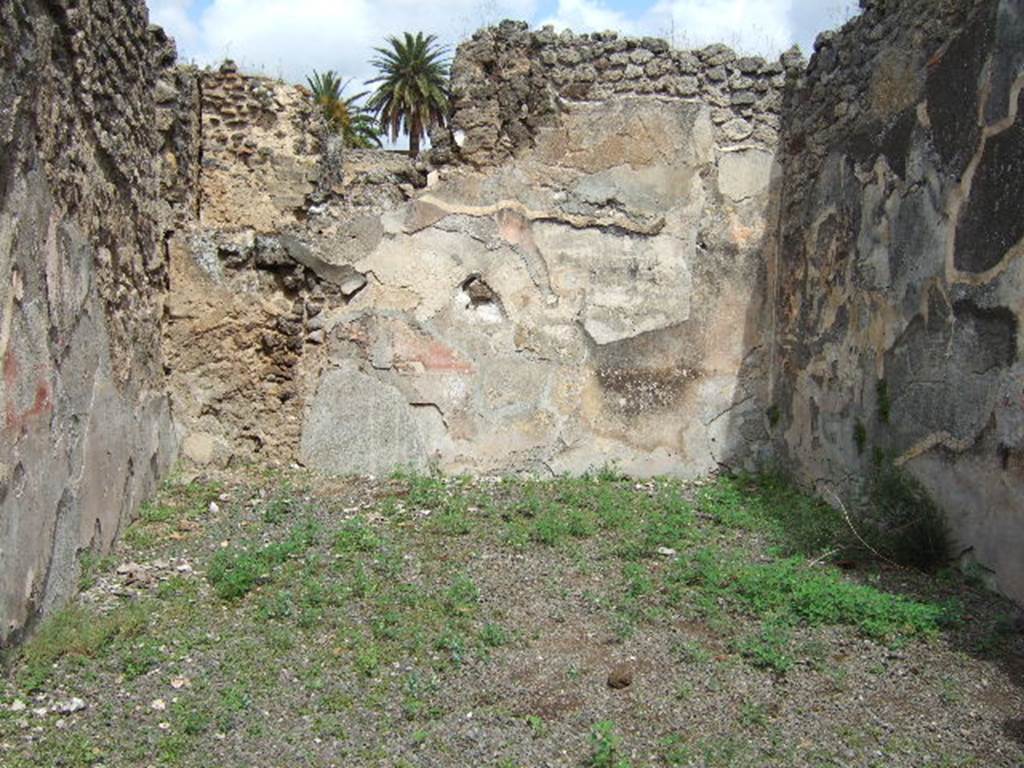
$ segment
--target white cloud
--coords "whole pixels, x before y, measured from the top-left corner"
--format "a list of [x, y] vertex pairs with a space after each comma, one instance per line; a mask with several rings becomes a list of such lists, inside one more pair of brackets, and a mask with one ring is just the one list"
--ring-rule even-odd
[[533, 18], [538, 0], [447, 0], [431, 3], [420, 0], [391, 0], [387, 3], [372, 0], [215, 0], [191, 22], [186, 12], [195, 0], [149, 0], [154, 22], [163, 24], [178, 41], [180, 56], [208, 65], [232, 57], [245, 69], [302, 83], [312, 70], [336, 69], [344, 78], [354, 77], [358, 83], [373, 75], [369, 63], [374, 46], [383, 45], [387, 35], [416, 30], [436, 34], [442, 43], [452, 45], [474, 30], [505, 17]]
[[667, 39], [680, 48], [698, 48], [714, 43], [724, 43], [742, 52], [757, 53], [774, 57], [797, 42], [809, 55], [815, 37], [821, 30], [840, 25], [857, 11], [857, 0], [653, 0], [647, 9], [631, 15], [609, 6], [608, 0], [558, 0], [556, 12], [540, 24], [553, 24], [559, 29], [571, 29], [578, 32], [615, 30], [628, 34], [645, 34]]
[[552, 25], [560, 30], [567, 29], [577, 32], [606, 31], [610, 30], [630, 34], [638, 31], [635, 22], [619, 11], [609, 8], [598, 0], [559, 0], [554, 15], [541, 21], [539, 26]]
[[653, 31], [668, 37], [679, 47], [701, 47], [718, 41], [740, 50], [771, 55], [787, 48], [796, 37], [789, 23], [792, 0], [660, 0], [649, 12], [646, 24]]
[[191, 18], [190, 11], [194, 5], [194, 0], [148, 0], [151, 22], [160, 25], [175, 38], [179, 49], [179, 54], [184, 50], [193, 50], [199, 42], [199, 31], [198, 27]]
[[[385, 36], [408, 30], [435, 33], [444, 44], [453, 45], [479, 27], [506, 18], [527, 19], [539, 26], [548, 23], [580, 32], [608, 30], [665, 37], [680, 47], [698, 47], [721, 41], [743, 51], [774, 55], [798, 41], [809, 54], [810, 45], [819, 30], [840, 24], [856, 10], [857, 0], [645, 0], [607, 0], [558, 0], [553, 13], [540, 19], [540, 6], [552, 7], [548, 0], [358, 0], [149, 0], [153, 22], [163, 25], [176, 38], [181, 58], [211, 65], [226, 57], [234, 58], [245, 69], [301, 83], [312, 70], [333, 69], [356, 80], [355, 88], [374, 73], [368, 62], [374, 46], [383, 44]], [[638, 10], [628, 12], [619, 9], [629, 6]]]

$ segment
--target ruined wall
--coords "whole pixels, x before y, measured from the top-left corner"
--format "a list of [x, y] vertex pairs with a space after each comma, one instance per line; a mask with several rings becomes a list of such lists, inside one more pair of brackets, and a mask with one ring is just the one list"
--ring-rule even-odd
[[788, 96], [783, 136], [785, 176], [777, 270], [772, 287], [777, 312], [773, 368], [780, 444], [799, 474], [823, 490], [833, 488], [853, 500], [878, 461], [894, 461], [919, 477], [948, 515], [965, 558], [990, 568], [999, 589], [1024, 600], [1024, 370], [1020, 324], [1024, 283], [1024, 4], [1018, 0], [907, 0], [901, 3], [866, 2], [863, 14], [837, 33], [824, 35], [806, 73]]
[[[350, 267], [327, 264], [303, 243], [316, 232], [315, 221], [332, 226], [340, 248], [355, 236], [348, 219], [370, 210], [377, 216], [407, 199], [399, 187], [411, 190], [404, 177], [416, 174], [405, 157], [382, 153], [350, 154], [342, 181], [335, 156], [325, 150], [311, 100], [305, 90], [263, 78], [242, 76], [230, 62], [216, 71], [179, 70], [166, 74], [167, 133], [181, 140], [165, 142], [165, 186], [173, 191], [174, 211], [179, 223], [168, 243], [171, 292], [167, 300], [166, 358], [184, 457], [195, 464], [223, 466], [232, 461], [294, 462], [309, 388], [314, 386], [321, 364], [317, 348], [325, 339], [323, 308], [341, 307], [368, 282]], [[194, 167], [195, 181], [185, 181], [176, 170]]]
[[175, 57], [161, 32], [149, 29], [144, 3], [100, 0], [37, 2], [6, 0], [0, 8], [0, 270], [0, 405], [0, 645], [12, 640], [26, 624], [70, 594], [77, 584], [77, 554], [88, 549], [103, 551], [170, 461], [173, 450], [168, 403], [163, 390], [160, 351], [160, 322], [166, 267], [160, 243], [158, 182], [154, 167], [154, 67]]
[[437, 131], [434, 138], [435, 156], [445, 160], [450, 152], [474, 165], [498, 164], [533, 144], [540, 128], [556, 124], [564, 102], [605, 101], [636, 96], [654, 96], [698, 102], [708, 106], [715, 142], [723, 147], [742, 143], [774, 148], [777, 142], [786, 69], [801, 69], [805, 63], [798, 52], [789, 52], [776, 61], [739, 56], [721, 44], [694, 51], [673, 49], [662, 39], [621, 37], [614, 32], [575, 35], [568, 30], [557, 35], [551, 27], [531, 32], [525, 23], [506, 21], [497, 27], [481, 30], [460, 47], [453, 66], [452, 81], [456, 108], [449, 131]]
[[198, 220], [173, 238], [167, 353], [186, 455], [197, 463], [248, 460], [292, 461], [334, 472], [380, 472], [404, 465], [472, 471], [580, 471], [614, 461], [635, 474], [695, 474], [752, 461], [767, 441], [761, 385], [766, 381], [762, 244], [767, 233], [784, 65], [737, 57], [721, 45], [696, 52], [675, 52], [659, 41], [620, 39], [607, 35], [557, 37], [508, 22], [475, 35], [456, 55], [453, 130], [436, 135], [432, 167], [389, 153], [348, 152], [340, 170], [331, 164], [300, 89], [223, 70], [201, 75], [203, 162]]

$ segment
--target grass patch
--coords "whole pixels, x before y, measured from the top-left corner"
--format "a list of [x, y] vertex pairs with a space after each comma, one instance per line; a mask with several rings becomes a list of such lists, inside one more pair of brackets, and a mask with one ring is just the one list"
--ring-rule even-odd
[[590, 768], [630, 768], [631, 764], [628, 760], [621, 756], [621, 738], [615, 733], [615, 724], [610, 721], [604, 721], [594, 724], [591, 733], [591, 741], [592, 753], [587, 763]]
[[770, 670], [782, 674], [787, 672], [794, 666], [794, 659], [791, 654], [792, 638], [791, 628], [782, 621], [773, 620], [764, 623], [758, 633], [742, 638], [737, 644], [737, 650], [756, 667]]
[[[631, 751], [643, 763], [687, 766], [794, 764], [798, 734], [777, 712], [790, 703], [817, 718], [817, 690], [856, 695], [866, 655], [877, 688], [901, 684], [932, 708], [961, 709], [971, 690], [953, 666], [941, 676], [894, 679], [885, 649], [863, 637], [894, 644], [930, 638], [941, 628], [1001, 655], [1018, 649], [1014, 617], [985, 613], [972, 596], [964, 600], [973, 621], [948, 626], [949, 609], [883, 591], [889, 569], [878, 568], [861, 548], [855, 577], [828, 564], [831, 555], [857, 546], [840, 514], [774, 475], [727, 477], [691, 484], [666, 479], [635, 481], [607, 472], [586, 477], [492, 482], [407, 474], [387, 481], [303, 479], [287, 472], [251, 487], [232, 483], [222, 514], [208, 513], [209, 488], [180, 486], [185, 499], [161, 498], [133, 529], [167, 552], [159, 580], [132, 587], [133, 603], [115, 588], [100, 604], [124, 602], [110, 614], [75, 607], [45, 623], [15, 661], [7, 692], [0, 690], [0, 741], [12, 745], [4, 764], [27, 765], [237, 764], [239, 742], [297, 765], [332, 759], [354, 765], [459, 765], [462, 727], [502, 734], [502, 743], [486, 744], [489, 764], [528, 765], [539, 760], [627, 768]], [[623, 694], [604, 691], [604, 656], [632, 654], [651, 646], [667, 685], [648, 711], [631, 712]], [[56, 730], [56, 718], [31, 717], [31, 739], [22, 737], [19, 715], [2, 707], [11, 697], [30, 702], [31, 692], [82, 696], [89, 705]], [[566, 706], [593, 713], [593, 694], [626, 703], [614, 717], [565, 740]], [[749, 703], [751, 672], [746, 665], [790, 679], [761, 704]], [[943, 580], [900, 579], [901, 587], [933, 594], [963, 588], [962, 576], [951, 571]], [[203, 576], [175, 569], [182, 551], [208, 553]], [[84, 584], [110, 570], [120, 557], [83, 564]], [[944, 643], [917, 644], [923, 658], [954, 659]], [[679, 721], [660, 715], [675, 706], [697, 714], [678, 737]], [[185, 547], [171, 527], [195, 515]], [[167, 713], [156, 714], [145, 707], [157, 695], [167, 700]], [[847, 761], [869, 763], [874, 741]], [[838, 753], [821, 748], [821, 764], [836, 762]], [[705, 711], [727, 714], [711, 723]], [[838, 738], [825, 725], [821, 739]]]
[[320, 527], [314, 521], [307, 521], [293, 528], [287, 539], [258, 548], [223, 549], [215, 554], [207, 570], [207, 578], [217, 595], [224, 600], [238, 600], [261, 584], [270, 580], [273, 570], [287, 560], [304, 552], [314, 544]]
[[919, 602], [847, 580], [839, 571], [829, 567], [810, 567], [803, 558], [795, 557], [764, 563], [751, 563], [709, 547], [679, 561], [669, 576], [672, 581], [698, 588], [717, 600], [728, 602], [757, 617], [773, 616], [787, 624], [802, 623], [811, 626], [824, 625], [852, 625], [869, 638], [883, 639], [933, 635], [948, 616], [948, 610], [944, 607]]
[[55, 663], [63, 659], [79, 663], [106, 655], [115, 641], [136, 638], [145, 631], [149, 618], [149, 608], [139, 603], [129, 603], [108, 614], [99, 614], [85, 607], [73, 604], [63, 609], [43, 623], [36, 634], [19, 649], [18, 657], [20, 666], [16, 678], [19, 687], [30, 692], [41, 689], [49, 679]]

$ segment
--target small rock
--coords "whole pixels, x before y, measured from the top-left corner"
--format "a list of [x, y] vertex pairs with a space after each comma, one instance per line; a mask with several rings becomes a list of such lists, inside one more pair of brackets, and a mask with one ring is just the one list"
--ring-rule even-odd
[[219, 505], [214, 501], [209, 502], [209, 514], [218, 514], [220, 510]]
[[53, 710], [61, 714], [70, 714], [84, 710], [87, 705], [83, 699], [76, 697], [58, 703]]
[[39, 717], [45, 717], [49, 712], [48, 707], [39, 707], [41, 708], [36, 708], [32, 710], [33, 714]]
[[722, 125], [722, 130], [724, 134], [729, 141], [741, 141], [749, 137], [753, 132], [753, 128], [748, 121], [742, 118], [735, 118], [730, 120]]
[[343, 295], [347, 298], [352, 297], [367, 285], [367, 280], [365, 275], [355, 272], [342, 280], [339, 286]]
[[187, 678], [183, 677], [177, 677], [171, 680], [171, 684], [172, 688], [176, 689], [180, 689], [188, 686], [190, 682]]
[[677, 551], [674, 549], [666, 547], [660, 547], [656, 550], [659, 555], [670, 558], [677, 556]]
[[23, 701], [15, 699], [10, 705], [8, 709], [12, 712], [24, 712], [27, 706]]
[[167, 707], [166, 702], [162, 699], [156, 699], [151, 702], [150, 706], [152, 710], [159, 711], [165, 711]]
[[616, 690], [620, 690], [628, 687], [632, 684], [634, 674], [631, 665], [626, 663], [622, 663], [615, 666], [608, 675], [607, 683], [608, 687]]

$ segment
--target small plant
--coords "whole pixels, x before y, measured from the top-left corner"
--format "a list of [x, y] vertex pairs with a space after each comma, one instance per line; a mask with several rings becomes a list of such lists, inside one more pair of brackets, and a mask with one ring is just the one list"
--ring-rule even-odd
[[792, 668], [794, 661], [788, 650], [791, 643], [791, 631], [789, 627], [778, 621], [769, 621], [764, 624], [758, 633], [740, 640], [737, 647], [743, 656], [749, 659], [754, 666], [770, 670], [783, 675]]
[[932, 635], [949, 614], [946, 608], [914, 601], [846, 580], [836, 568], [810, 568], [804, 559], [797, 557], [765, 563], [750, 563], [730, 558], [718, 550], [704, 549], [687, 559], [679, 559], [668, 578], [679, 584], [697, 588], [707, 599], [716, 603], [732, 603], [760, 617], [777, 619], [786, 624], [804, 623], [810, 626], [847, 624], [857, 627], [864, 635], [878, 639]]
[[438, 690], [438, 684], [435, 679], [424, 679], [420, 673], [414, 671], [408, 674], [403, 681], [402, 688], [402, 709], [405, 717], [411, 720], [430, 714], [431, 709], [428, 698]]
[[455, 625], [449, 624], [436, 639], [434, 645], [435, 650], [442, 652], [447, 656], [449, 661], [456, 666], [460, 666], [462, 662], [466, 657], [466, 642], [464, 636]]
[[887, 382], [883, 379], [879, 379], [876, 384], [877, 409], [879, 420], [884, 423], [889, 424], [891, 415], [891, 402]]
[[461, 499], [452, 499], [447, 501], [436, 514], [431, 517], [431, 526], [437, 533], [447, 536], [463, 536], [469, 534], [472, 530], [472, 523], [469, 516], [466, 503]]
[[150, 638], [146, 638], [139, 641], [126, 644], [122, 653], [121, 668], [126, 680], [133, 680], [140, 677], [154, 668], [163, 660], [164, 655], [158, 642]]
[[647, 569], [642, 565], [635, 563], [627, 563], [623, 569], [623, 576], [626, 582], [626, 593], [629, 598], [634, 600], [645, 597], [654, 591], [654, 584]]
[[741, 705], [739, 716], [739, 722], [746, 727], [763, 727], [768, 722], [768, 712], [766, 706], [752, 702], [746, 702]]
[[665, 738], [662, 742], [663, 758], [666, 764], [670, 766], [685, 766], [690, 765], [693, 757], [693, 753], [687, 742], [687, 738], [677, 735], [673, 735]]
[[85, 550], [80, 556], [79, 560], [80, 566], [79, 589], [83, 591], [88, 590], [96, 584], [98, 575], [113, 570], [116, 561], [114, 557], [110, 555], [102, 556], [91, 550]]
[[863, 455], [867, 442], [867, 431], [865, 426], [862, 421], [858, 419], [855, 424], [854, 429], [854, 440], [858, 455]]
[[345, 555], [357, 553], [368, 553], [373, 552], [380, 548], [382, 542], [379, 536], [362, 517], [356, 517], [343, 522], [335, 535], [334, 548], [336, 553]]
[[226, 600], [239, 600], [260, 584], [269, 581], [273, 568], [311, 547], [315, 542], [318, 532], [318, 526], [312, 520], [294, 527], [285, 541], [268, 545], [260, 549], [239, 548], [219, 550], [214, 556], [207, 570], [207, 578], [219, 597]]
[[176, 512], [172, 507], [165, 505], [153, 503], [145, 503], [140, 509], [139, 517], [142, 522], [148, 524], [157, 524], [170, 522], [176, 516]]
[[929, 571], [938, 569], [949, 561], [952, 546], [950, 533], [943, 514], [920, 483], [906, 472], [893, 466], [882, 466], [875, 475], [870, 488], [870, 499], [875, 517], [879, 522], [880, 529], [877, 534], [878, 548], [888, 557], [901, 564]]
[[261, 553], [255, 552], [221, 550], [216, 553], [207, 571], [207, 577], [219, 597], [225, 600], [237, 600], [246, 595], [267, 577], [267, 565], [265, 557]]
[[764, 521], [759, 506], [753, 503], [741, 480], [736, 478], [724, 478], [715, 484], [702, 488], [698, 496], [698, 508], [724, 527], [745, 530], [757, 530], [764, 527]]
[[497, 648], [508, 644], [510, 640], [508, 633], [504, 628], [497, 624], [491, 623], [487, 623], [480, 632], [480, 640], [483, 645], [488, 648]]
[[536, 517], [531, 528], [530, 537], [535, 542], [548, 546], [556, 546], [562, 543], [569, 535], [569, 526], [564, 516], [556, 509], [548, 509]]
[[678, 657], [681, 662], [688, 664], [705, 664], [711, 661], [712, 657], [711, 653], [701, 644], [695, 641], [680, 641], [674, 645], [672, 649], [674, 654]]
[[615, 732], [615, 724], [610, 721], [604, 721], [594, 724], [591, 733], [591, 742], [593, 751], [587, 765], [593, 768], [630, 768], [630, 762], [620, 756], [621, 746], [621, 739]]
[[685, 680], [677, 685], [674, 696], [677, 701], [685, 702], [690, 700], [693, 696], [695, 692], [694, 686]]
[[778, 425], [781, 415], [779, 407], [773, 403], [766, 411], [766, 416], [770, 427], [774, 429]]
[[547, 729], [545, 722], [540, 716], [534, 715], [527, 715], [525, 720], [531, 731], [534, 738], [541, 738], [545, 736]]
[[594, 478], [598, 483], [614, 483], [622, 480], [626, 477], [616, 462], [606, 462], [598, 471]]
[[354, 663], [357, 671], [365, 677], [372, 677], [377, 671], [381, 664], [381, 656], [379, 647], [372, 641], [363, 644], [357, 651]]
[[283, 521], [292, 510], [291, 499], [283, 497], [275, 497], [269, 501], [263, 511], [263, 521], [268, 524], [276, 525]]
[[941, 688], [939, 696], [944, 705], [951, 706], [958, 705], [964, 701], [964, 692], [959, 681], [954, 678], [948, 677], [942, 680], [940, 686]]
[[475, 583], [468, 577], [464, 575], [458, 575], [453, 581], [445, 595], [445, 609], [449, 614], [454, 616], [468, 614], [474, 610], [479, 600], [479, 591]]
[[281, 620], [289, 618], [293, 615], [294, 609], [291, 591], [286, 590], [279, 590], [263, 596], [260, 601], [258, 614], [262, 620]]

